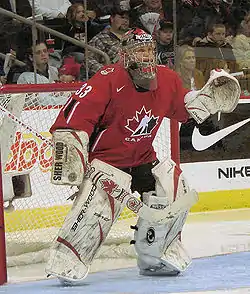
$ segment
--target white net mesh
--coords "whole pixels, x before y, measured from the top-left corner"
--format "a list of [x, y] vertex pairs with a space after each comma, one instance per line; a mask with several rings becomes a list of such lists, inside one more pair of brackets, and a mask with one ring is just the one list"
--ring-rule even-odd
[[[71, 93], [79, 87], [71, 85], [69, 90], [65, 85], [57, 86], [57, 91], [49, 92], [51, 85], [38, 86], [29, 85], [26, 87], [6, 88], [3, 95], [0, 91], [0, 136], [2, 155], [3, 181], [4, 198], [6, 206], [9, 205], [5, 213], [5, 226], [7, 246], [7, 260], [8, 266], [27, 263], [32, 263], [44, 261], [47, 250], [61, 225], [72, 204], [72, 200], [67, 200], [77, 189], [67, 186], [55, 186], [50, 183], [50, 173], [52, 158], [52, 147], [44, 140], [38, 137], [24, 126], [10, 119], [10, 114], [3, 109], [6, 109], [22, 122], [32, 128], [49, 141], [51, 137], [49, 130], [57, 116], [60, 109], [64, 104]], [[118, 245], [123, 246], [129, 243], [131, 236], [129, 225], [134, 223], [133, 219], [134, 215], [129, 210], [125, 209], [116, 225], [112, 230], [103, 248], [99, 253], [99, 257], [109, 255], [113, 257], [121, 255], [126, 251], [118, 249]], [[169, 136], [170, 124], [167, 119], [161, 124], [154, 146], [160, 159], [170, 154], [170, 140]], [[16, 179], [13, 183], [15, 191], [22, 190], [23, 179], [15, 176], [30, 174], [31, 192], [27, 193], [27, 197], [11, 200], [13, 195], [12, 186], [12, 176]]]

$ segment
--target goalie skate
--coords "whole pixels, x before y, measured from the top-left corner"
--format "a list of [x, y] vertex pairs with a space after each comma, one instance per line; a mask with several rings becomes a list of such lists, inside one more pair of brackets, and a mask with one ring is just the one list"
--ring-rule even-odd
[[[58, 236], [52, 246], [49, 259], [46, 268], [47, 273], [55, 276], [68, 283], [74, 283], [83, 280], [87, 275], [91, 264], [98, 250], [106, 238], [112, 226], [119, 216], [125, 205], [117, 201], [112, 197], [92, 183], [91, 179], [85, 178], [76, 197], [72, 208], [70, 212], [67, 216]], [[111, 166], [100, 161], [95, 162], [95, 168], [104, 171], [125, 189], [129, 189], [131, 180], [131, 176]], [[111, 181], [106, 180], [103, 184], [107, 186], [113, 185]]]
[[150, 276], [166, 276], [166, 271], [168, 276], [175, 276], [180, 274], [180, 273], [185, 271], [190, 265], [192, 260], [188, 253], [186, 251], [179, 239], [179, 237], [177, 237], [170, 245], [167, 249], [164, 255], [164, 261], [162, 261], [161, 265], [157, 268], [151, 269], [153, 268], [145, 269], [140, 269], [140, 273], [141, 275]]

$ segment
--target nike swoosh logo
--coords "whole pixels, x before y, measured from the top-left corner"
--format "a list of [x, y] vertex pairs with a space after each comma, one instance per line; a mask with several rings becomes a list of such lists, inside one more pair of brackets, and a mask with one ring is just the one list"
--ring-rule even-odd
[[213, 133], [205, 136], [200, 133], [198, 128], [196, 127], [194, 128], [192, 136], [192, 144], [194, 148], [198, 151], [202, 151], [207, 149], [227, 136], [233, 132], [249, 122], [250, 122], [250, 118], [249, 118], [242, 121], [232, 125], [220, 130]]
[[121, 91], [125, 86], [125, 85], [119, 88], [117, 88], [117, 93]]

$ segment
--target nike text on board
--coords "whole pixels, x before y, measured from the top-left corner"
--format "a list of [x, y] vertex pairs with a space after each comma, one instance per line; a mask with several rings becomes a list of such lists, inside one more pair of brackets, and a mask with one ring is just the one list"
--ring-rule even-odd
[[218, 168], [218, 179], [227, 178], [225, 179], [241, 178], [250, 177], [250, 166], [242, 166], [240, 167], [227, 167], [223, 169], [224, 168]]

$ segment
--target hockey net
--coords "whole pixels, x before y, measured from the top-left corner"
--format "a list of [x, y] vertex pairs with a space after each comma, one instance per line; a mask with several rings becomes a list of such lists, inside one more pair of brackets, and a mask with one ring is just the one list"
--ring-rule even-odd
[[[52, 160], [52, 148], [48, 141], [52, 138], [49, 129], [56, 118], [60, 109], [66, 102], [71, 93], [79, 88], [79, 84], [47, 84], [43, 85], [19, 85], [5, 86], [0, 89], [0, 133], [2, 177], [2, 197], [4, 201], [5, 232], [7, 264], [9, 267], [24, 264], [45, 262], [48, 249], [72, 204], [72, 200], [67, 200], [75, 191], [75, 187], [63, 186], [55, 186], [50, 183], [50, 172]], [[168, 155], [178, 162], [179, 158], [178, 139], [178, 123], [165, 119], [161, 125], [154, 143], [154, 147], [159, 159]], [[128, 224], [135, 224], [132, 218], [136, 217], [130, 211], [125, 209], [105, 243], [109, 250], [100, 251], [99, 258], [109, 255], [113, 258], [121, 253], [117, 245], [128, 244], [131, 239], [131, 231]], [[4, 241], [0, 239], [1, 244]]]

